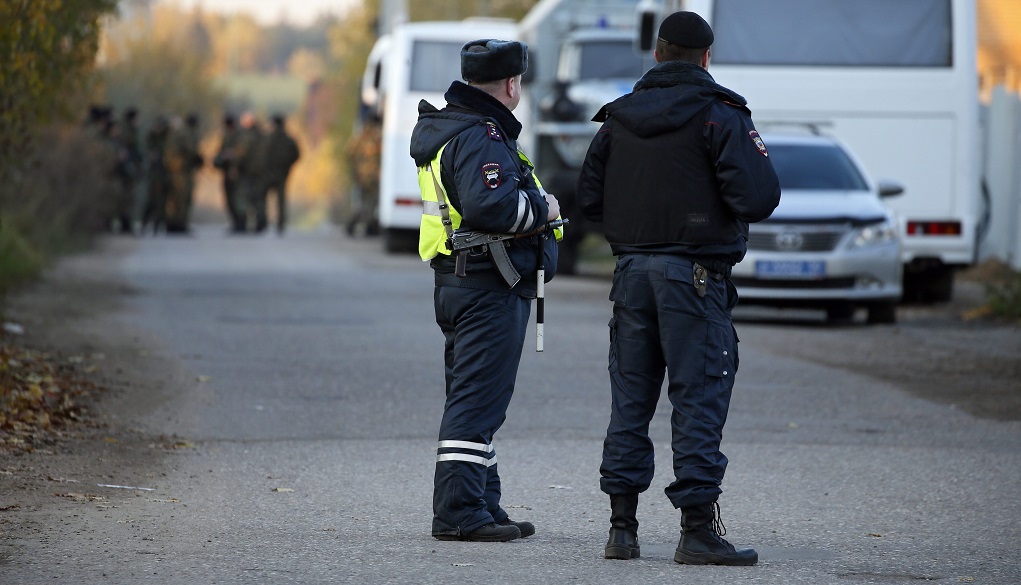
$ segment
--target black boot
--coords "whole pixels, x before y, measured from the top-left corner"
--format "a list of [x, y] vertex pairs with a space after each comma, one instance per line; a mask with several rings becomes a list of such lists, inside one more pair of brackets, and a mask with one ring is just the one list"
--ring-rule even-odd
[[758, 559], [757, 551], [750, 549], [737, 549], [721, 536], [726, 535], [726, 530], [719, 518], [719, 506], [715, 501], [700, 506], [682, 509], [681, 536], [674, 557], [675, 562], [684, 564], [703, 565], [709, 564], [735, 566], [750, 566], [756, 564]]
[[640, 549], [637, 539], [638, 524], [637, 517], [638, 494], [626, 494], [624, 495], [611, 495], [611, 525], [604, 555], [605, 559], [615, 559], [626, 560], [640, 557]]
[[521, 539], [535, 534], [535, 530], [534, 526], [531, 522], [523, 521], [514, 521], [508, 518], [503, 521], [496, 523], [501, 526], [515, 526], [519, 529]]
[[457, 534], [434, 533], [433, 537], [439, 540], [453, 540], [483, 542], [506, 542], [519, 538], [521, 535], [519, 528], [513, 525], [500, 525], [493, 522], [480, 527], [470, 532]]

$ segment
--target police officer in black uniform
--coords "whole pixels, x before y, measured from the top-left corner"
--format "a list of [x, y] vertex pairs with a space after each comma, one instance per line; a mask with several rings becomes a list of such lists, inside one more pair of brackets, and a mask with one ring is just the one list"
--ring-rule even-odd
[[654, 449], [648, 432], [666, 372], [671, 412], [674, 481], [664, 490], [671, 503], [682, 511], [681, 538], [673, 560], [690, 564], [753, 565], [758, 559], [753, 549], [737, 550], [725, 539], [717, 501], [728, 460], [719, 448], [738, 364], [738, 340], [730, 316], [738, 297], [729, 277], [732, 266], [745, 256], [748, 224], [766, 219], [779, 203], [780, 187], [765, 146], [754, 127], [743, 97], [715, 83], [707, 71], [714, 32], [695, 12], [675, 12], [662, 21], [655, 53], [657, 64], [636, 83], [634, 91], [603, 107], [594, 119], [603, 123], [589, 149], [578, 184], [579, 205], [586, 217], [601, 224], [617, 260], [610, 295], [614, 310], [610, 325], [609, 369], [612, 400], [611, 414], [603, 450], [600, 487], [611, 499], [611, 527], [604, 557], [614, 559], [639, 558], [637, 509], [638, 495], [649, 487], [653, 477]]
[[[493, 437], [502, 424], [514, 389], [531, 303], [537, 291], [536, 274], [540, 256], [545, 255], [545, 267], [556, 267], [556, 239], [533, 234], [511, 241], [505, 250], [521, 281], [510, 285], [498, 270], [492, 249], [467, 251], [463, 276], [458, 275], [456, 256], [441, 244], [447, 239], [439, 217], [424, 215], [420, 247], [423, 259], [430, 259], [435, 275], [435, 317], [444, 337], [446, 395], [435, 468], [432, 535], [439, 540], [506, 541], [534, 534], [532, 523], [512, 521], [500, 505], [501, 489]], [[467, 43], [461, 50], [461, 69], [465, 84], [455, 80], [444, 95], [447, 105], [440, 111], [424, 100], [419, 104], [419, 119], [411, 138], [411, 154], [420, 170], [420, 187], [440, 192], [432, 203], [449, 201], [450, 209], [444, 211], [456, 229], [496, 233], [530, 234], [560, 214], [556, 199], [542, 191], [534, 178], [531, 165], [515, 145], [522, 126], [512, 113], [521, 96], [521, 74], [527, 69], [527, 48], [523, 43], [484, 39]]]

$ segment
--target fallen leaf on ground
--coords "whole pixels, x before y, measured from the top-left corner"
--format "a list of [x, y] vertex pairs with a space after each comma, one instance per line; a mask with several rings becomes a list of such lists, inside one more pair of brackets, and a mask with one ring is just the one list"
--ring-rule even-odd
[[102, 501], [106, 498], [97, 495], [85, 493], [56, 493], [55, 496], [69, 499], [75, 501]]
[[0, 447], [15, 448], [31, 452], [42, 442], [62, 433], [70, 424], [81, 421], [85, 412], [81, 402], [99, 387], [82, 377], [83, 369], [80, 358], [63, 358], [46, 352], [29, 349], [5, 340], [0, 344]]

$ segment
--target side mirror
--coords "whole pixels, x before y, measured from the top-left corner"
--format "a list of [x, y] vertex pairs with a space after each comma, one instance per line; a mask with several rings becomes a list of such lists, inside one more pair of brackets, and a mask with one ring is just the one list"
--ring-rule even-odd
[[904, 188], [901, 184], [891, 180], [883, 179], [878, 182], [879, 196], [882, 198], [890, 197], [899, 195], [904, 192]]
[[538, 64], [537, 62], [536, 53], [530, 46], [527, 50], [527, 56], [528, 64], [526, 71], [522, 74], [521, 81], [522, 85], [528, 85], [535, 81], [536, 77], [536, 68]]
[[642, 0], [636, 10], [638, 19], [636, 30], [638, 37], [636, 40], [636, 45], [640, 52], [648, 52], [654, 49], [657, 34], [656, 29], [659, 11], [656, 1]]

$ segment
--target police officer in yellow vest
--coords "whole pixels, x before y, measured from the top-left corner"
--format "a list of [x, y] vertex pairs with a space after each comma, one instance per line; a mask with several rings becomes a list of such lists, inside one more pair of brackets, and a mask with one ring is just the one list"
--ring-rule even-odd
[[[532, 165], [515, 144], [522, 126], [512, 113], [521, 98], [521, 75], [527, 68], [527, 47], [519, 42], [484, 39], [466, 43], [461, 52], [462, 82], [454, 81], [444, 96], [447, 104], [441, 111], [424, 100], [419, 104], [419, 119], [411, 138], [411, 154], [419, 168], [419, 182], [424, 206], [420, 242], [421, 258], [430, 262], [435, 274], [435, 317], [444, 337], [446, 400], [440, 428], [435, 472], [432, 535], [439, 540], [508, 541], [535, 533], [531, 522], [513, 522], [500, 504], [501, 490], [493, 436], [503, 423], [514, 388], [540, 262], [548, 269], [545, 280], [552, 278], [557, 256], [556, 238], [539, 231], [560, 214], [556, 198], [544, 192], [532, 172]], [[451, 234], [467, 231], [520, 234], [515, 240], [453, 253], [447, 244]]]

